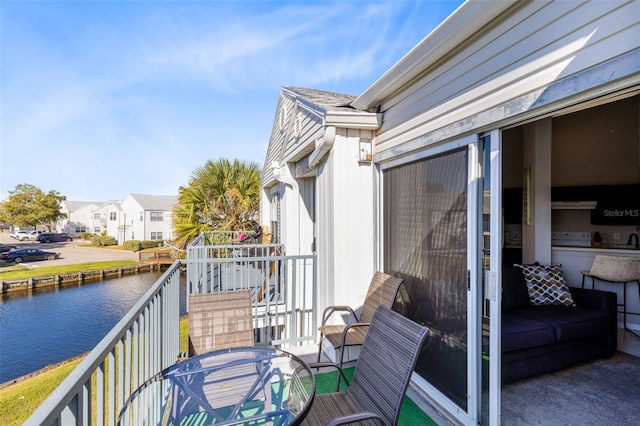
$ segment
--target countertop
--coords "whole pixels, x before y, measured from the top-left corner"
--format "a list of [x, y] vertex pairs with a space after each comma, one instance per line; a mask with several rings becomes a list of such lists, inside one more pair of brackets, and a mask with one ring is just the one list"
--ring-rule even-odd
[[577, 252], [592, 252], [617, 254], [636, 254], [640, 257], [640, 249], [611, 247], [583, 247], [561, 246], [552, 246], [552, 250], [576, 251]]

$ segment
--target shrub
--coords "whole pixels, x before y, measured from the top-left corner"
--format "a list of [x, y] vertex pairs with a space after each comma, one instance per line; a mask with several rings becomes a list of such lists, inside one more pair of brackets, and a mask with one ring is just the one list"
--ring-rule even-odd
[[142, 246], [141, 241], [137, 240], [128, 240], [123, 243], [123, 249], [126, 250], [136, 252], [141, 250]]
[[156, 248], [163, 245], [163, 240], [142, 240], [144, 241], [136, 240], [130, 240], [123, 243], [123, 249], [136, 252], [145, 249], [152, 248]]
[[88, 232], [83, 232], [85, 233], [81, 233], [80, 238], [84, 240], [90, 240], [92, 236], [92, 234]]
[[110, 236], [95, 236], [90, 239], [93, 246], [105, 246], [116, 245], [117, 243], [115, 238]]
[[151, 248], [155, 248], [163, 246], [163, 240], [145, 240], [141, 242], [141, 244], [143, 249]]

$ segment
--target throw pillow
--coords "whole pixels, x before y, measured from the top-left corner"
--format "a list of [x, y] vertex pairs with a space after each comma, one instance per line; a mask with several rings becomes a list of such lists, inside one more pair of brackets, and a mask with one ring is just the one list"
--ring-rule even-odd
[[573, 300], [562, 271], [562, 265], [558, 264], [550, 266], [533, 264], [533, 265], [519, 265], [514, 265], [521, 269], [526, 281], [530, 301], [532, 305], [557, 305], [576, 306]]

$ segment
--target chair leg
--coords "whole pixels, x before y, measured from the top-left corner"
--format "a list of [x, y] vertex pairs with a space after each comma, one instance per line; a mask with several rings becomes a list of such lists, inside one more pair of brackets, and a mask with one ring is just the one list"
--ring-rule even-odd
[[323, 339], [323, 334], [321, 331], [320, 335], [319, 350], [318, 349], [317, 361], [315, 362], [319, 363], [321, 358], [322, 349]]
[[[637, 338], [640, 338], [640, 335], [636, 332], [627, 327], [627, 323], [626, 316], [627, 318], [626, 299], [626, 290], [627, 282], [623, 283], [623, 318], [624, 330], [630, 333]], [[635, 280], [636, 283], [638, 287], [638, 292], [640, 296], [640, 280]], [[629, 282], [633, 284], [634, 281]]]
[[[337, 379], [336, 390], [334, 391], [338, 392], [339, 390], [340, 383], [343, 364], [343, 359], [344, 353], [346, 346], [345, 347], [344, 345], [340, 347], [340, 351], [339, 368], [339, 373]], [[348, 386], [348, 382], [346, 382], [346, 378], [345, 377], [345, 381]]]

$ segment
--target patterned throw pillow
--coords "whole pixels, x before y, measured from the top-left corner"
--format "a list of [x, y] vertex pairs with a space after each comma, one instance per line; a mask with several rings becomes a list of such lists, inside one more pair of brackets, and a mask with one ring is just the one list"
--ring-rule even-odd
[[516, 264], [515, 266], [522, 270], [527, 286], [530, 301], [532, 305], [557, 305], [576, 306], [573, 300], [562, 271], [562, 265], [558, 264], [551, 266], [540, 265], [536, 264], [530, 265], [522, 265]]

